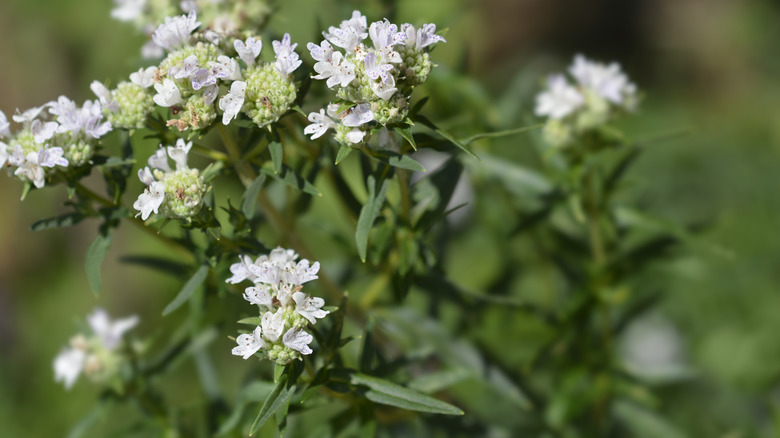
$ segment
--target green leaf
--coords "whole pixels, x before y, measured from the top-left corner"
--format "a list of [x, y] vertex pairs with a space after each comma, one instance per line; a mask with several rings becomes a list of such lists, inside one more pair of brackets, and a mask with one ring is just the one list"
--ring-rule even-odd
[[114, 400], [110, 399], [107, 399], [98, 401], [96, 406], [71, 429], [65, 438], [79, 438], [85, 435], [88, 430], [104, 417], [109, 410], [114, 406]]
[[200, 286], [206, 278], [209, 269], [207, 265], [202, 265], [182, 288], [178, 294], [165, 308], [162, 313], [164, 317], [175, 310], [187, 301], [192, 295], [199, 285]]
[[101, 166], [107, 168], [111, 167], [115, 167], [127, 165], [132, 165], [136, 163], [136, 160], [132, 158], [125, 158], [125, 159], [118, 157], [109, 157]]
[[659, 414], [653, 412], [645, 409], [636, 404], [624, 401], [618, 401], [614, 408], [615, 416], [623, 422], [629, 430], [633, 431], [633, 436], [644, 438], [684, 438], [688, 436], [671, 424]]
[[342, 145], [338, 151], [335, 162], [336, 166], [349, 156], [354, 149], [354, 148], [351, 147], [346, 145]]
[[295, 386], [288, 388], [286, 387], [287, 375], [282, 375], [273, 390], [265, 400], [256, 418], [251, 427], [249, 436], [253, 435], [266, 423], [268, 419], [288, 403], [294, 392]]
[[283, 159], [283, 152], [282, 143], [274, 141], [268, 144], [268, 148], [271, 156], [273, 165], [274, 173], [280, 173], [282, 169]]
[[205, 182], [209, 182], [217, 176], [225, 164], [221, 161], [217, 161], [212, 163], [204, 169], [201, 173], [202, 178]]
[[262, 322], [262, 318], [260, 317], [247, 317], [249, 318], [244, 318], [236, 322], [243, 324], [255, 326], [260, 326]]
[[416, 152], [417, 148], [415, 141], [411, 132], [411, 128], [409, 127], [400, 128], [402, 127], [397, 127], [396, 126], [395, 131], [396, 132], [404, 138], [412, 147]]
[[264, 182], [266, 178], [266, 175], [261, 173], [246, 189], [242, 196], [241, 203], [241, 211], [247, 219], [251, 219], [254, 215], [257, 202], [257, 198]]
[[350, 382], [354, 385], [360, 385], [368, 387], [370, 390], [365, 393], [365, 397], [373, 402], [397, 407], [408, 410], [438, 414], [451, 415], [464, 415], [463, 411], [455, 406], [383, 379], [358, 373], [356, 373], [351, 376]]
[[362, 261], [365, 262], [366, 257], [369, 233], [380, 211], [385, 199], [385, 194], [389, 186], [389, 180], [384, 180], [379, 190], [376, 190], [376, 181], [373, 175], [369, 175], [367, 181], [367, 185], [369, 196], [360, 213], [357, 224], [355, 235], [355, 240], [359, 255]]
[[86, 253], [85, 267], [89, 285], [95, 295], [99, 295], [101, 278], [100, 267], [111, 244], [112, 238], [110, 232], [105, 233], [107, 234], [99, 234], [89, 247]]
[[413, 159], [409, 156], [390, 151], [382, 150], [380, 151], [376, 151], [368, 152], [372, 157], [380, 161], [395, 167], [415, 171], [425, 172], [424, 167], [418, 162]]
[[72, 226], [82, 221], [86, 216], [79, 213], [70, 213], [55, 217], [39, 220], [33, 223], [30, 227], [30, 231], [37, 231]]

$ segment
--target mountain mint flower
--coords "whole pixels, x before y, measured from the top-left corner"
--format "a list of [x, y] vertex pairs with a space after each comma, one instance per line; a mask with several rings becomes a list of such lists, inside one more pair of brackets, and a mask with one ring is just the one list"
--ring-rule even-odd
[[245, 41], [237, 40], [234, 41], [234, 47], [240, 58], [244, 61], [247, 66], [252, 66], [262, 49], [262, 40], [254, 37], [248, 37]]
[[[356, 147], [370, 139], [375, 126], [379, 128], [396, 125], [406, 125], [410, 95], [413, 88], [425, 82], [433, 66], [429, 54], [435, 43], [444, 42], [444, 38], [435, 34], [436, 26], [428, 23], [418, 30], [410, 24], [396, 25], [386, 19], [368, 24], [366, 18], [358, 11], [354, 11], [351, 19], [342, 22], [338, 28], [332, 26], [323, 34], [326, 40], [319, 43], [308, 43], [307, 47], [315, 62], [313, 79], [325, 80], [328, 87], [335, 90], [342, 105], [350, 105], [350, 110], [335, 118], [330, 110], [310, 114], [310, 123], [305, 132], [315, 138], [320, 137], [327, 129], [334, 128], [335, 140], [341, 144]], [[350, 122], [354, 117], [352, 111], [359, 106], [357, 113], [371, 114], [371, 118], [360, 119]], [[366, 38], [370, 38], [370, 43], [366, 45]], [[345, 50], [335, 50], [334, 46]]]
[[165, 79], [163, 83], [154, 84], [154, 87], [158, 94], [155, 95], [153, 99], [158, 106], [169, 107], [183, 103], [180, 91], [172, 79]]
[[36, 119], [31, 123], [30, 128], [32, 134], [35, 142], [39, 144], [42, 144], [52, 138], [59, 128], [59, 124], [55, 122], [42, 122]]
[[19, 164], [14, 174], [23, 177], [34, 184], [36, 188], [42, 188], [45, 184], [45, 176], [44, 167], [51, 168], [57, 166], [67, 167], [69, 163], [66, 159], [62, 157], [63, 153], [62, 148], [58, 147], [47, 148], [45, 147], [36, 152], [30, 152], [25, 156], [24, 161]]
[[262, 336], [261, 326], [255, 328], [252, 334], [245, 334], [239, 335], [237, 339], [238, 346], [232, 349], [232, 355], [242, 356], [246, 360], [262, 348], [266, 347], [266, 343]]
[[141, 67], [137, 72], [130, 74], [130, 81], [135, 84], [143, 88], [148, 88], [154, 85], [155, 82], [154, 79], [157, 72], [157, 67], [152, 66], [145, 69]]
[[284, 345], [305, 355], [311, 354], [314, 351], [307, 345], [313, 341], [313, 336], [305, 331], [294, 328], [290, 328], [284, 335], [283, 340]]
[[568, 71], [573, 79], [573, 83], [563, 74], [550, 75], [547, 82], [547, 88], [536, 97], [535, 115], [549, 117], [543, 131], [543, 136], [547, 143], [556, 147], [563, 147], [574, 141], [578, 134], [592, 129], [607, 122], [621, 112], [634, 109], [637, 102], [636, 87], [621, 70], [617, 63], [603, 64], [589, 60], [581, 55], [577, 55]]
[[585, 103], [585, 99], [576, 87], [571, 86], [563, 75], [551, 75], [548, 79], [548, 89], [537, 96], [535, 114], [538, 116], [547, 116], [553, 119], [560, 119], [572, 113]]
[[[180, 139], [174, 147], [168, 146], [167, 150], [161, 146], [148, 160], [149, 167], [139, 170], [138, 175], [140, 180], [148, 186], [133, 204], [133, 208], [138, 211], [144, 221], [153, 213], [168, 217], [188, 220], [200, 211], [202, 204], [203, 197], [208, 189], [198, 170], [189, 168], [187, 164], [187, 156], [193, 144]], [[176, 170], [171, 169], [168, 160], [169, 156], [176, 164]]]
[[246, 82], [240, 81], [236, 81], [231, 84], [230, 91], [219, 100], [219, 107], [223, 112], [223, 116], [222, 123], [225, 125], [229, 124], [231, 120], [237, 117], [244, 103], [247, 85]]
[[297, 47], [297, 43], [291, 45], [291, 39], [289, 34], [285, 32], [282, 41], [273, 41], [272, 44], [276, 57], [275, 68], [283, 75], [287, 76], [298, 68], [302, 63], [297, 53], [293, 51]]
[[232, 354], [247, 358], [261, 350], [265, 357], [279, 364], [285, 364], [313, 352], [308, 345], [314, 338], [304, 329], [310, 324], [316, 324], [317, 319], [325, 317], [329, 312], [321, 309], [325, 303], [323, 299], [311, 296], [301, 291], [304, 283], [316, 279], [320, 266], [318, 262], [311, 263], [305, 259], [297, 261], [298, 256], [294, 251], [276, 247], [269, 255], [263, 255], [254, 260], [248, 256], [239, 256], [240, 262], [229, 267], [233, 275], [225, 281], [234, 284], [247, 280], [253, 281], [254, 286], [246, 288], [242, 297], [251, 304], [258, 306], [261, 323], [251, 334], [243, 334], [237, 338], [238, 347], [233, 348]]
[[0, 110], [0, 138], [10, 137], [10, 124], [4, 112]]
[[192, 10], [188, 15], [184, 15], [173, 17], [167, 17], [163, 23], [155, 31], [152, 35], [152, 40], [159, 46], [169, 51], [185, 44], [190, 41], [190, 37], [193, 31], [199, 27], [201, 23], [197, 21], [196, 12]]
[[118, 348], [125, 333], [137, 325], [139, 321], [137, 315], [114, 321], [113, 322], [103, 309], [96, 309], [87, 319], [93, 333], [86, 335], [77, 335], [71, 338], [69, 347], [63, 349], [55, 359], [53, 365], [55, 376], [55, 381], [63, 383], [66, 389], [70, 389], [82, 373], [94, 382], [107, 383], [112, 380], [119, 378], [119, 369], [127, 359]]

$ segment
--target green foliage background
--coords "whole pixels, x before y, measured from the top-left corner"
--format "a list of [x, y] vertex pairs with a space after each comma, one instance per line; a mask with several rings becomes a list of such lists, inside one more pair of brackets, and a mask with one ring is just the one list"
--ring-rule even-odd
[[[649, 146], [632, 174], [633, 185], [623, 196], [656, 215], [699, 227], [697, 241], [678, 250], [640, 281], [657, 285], [663, 297], [655, 311], [673, 322], [683, 346], [682, 356], [691, 373], [683, 379], [651, 383], [660, 415], [682, 436], [765, 437], [780, 435], [780, 242], [775, 236], [780, 219], [780, 59], [775, 54], [780, 35], [780, 10], [772, 1], [594, 1], [571, 7], [567, 2], [431, 0], [397, 1], [397, 21], [430, 22], [449, 28], [448, 41], [434, 52], [440, 67], [419, 93], [431, 96], [430, 107], [442, 124], [460, 136], [532, 124], [533, 97], [547, 73], [562, 70], [577, 51], [600, 60], [618, 60], [645, 94], [639, 113], [620, 122], [630, 137], [645, 138], [680, 128], [690, 128], [689, 135]], [[89, 291], [82, 258], [99, 224], [86, 222], [72, 228], [32, 233], [27, 227], [35, 220], [61, 212], [65, 189], [33, 192], [23, 204], [18, 201], [21, 183], [3, 176], [0, 182], [0, 417], [0, 436], [61, 436], [89, 410], [98, 392], [83, 381], [68, 392], [53, 381], [52, 359], [95, 305], [106, 307], [115, 315], [143, 314], [137, 335], [166, 340], [160, 311], [177, 292], [181, 282], [147, 269], [119, 263], [120, 256], [167, 251], [138, 230], [121, 227], [103, 267], [103, 294], [96, 300]], [[4, 0], [0, 6], [0, 107], [8, 114], [67, 94], [79, 102], [92, 97], [87, 86], [94, 79], [115, 82], [141, 65], [137, 53], [144, 38], [109, 18], [109, 0]], [[445, 260], [454, 281], [466, 290], [483, 293], [495, 283], [507, 255], [528, 254], [525, 235], [505, 240], [506, 229], [515, 223], [509, 201], [493, 187], [477, 184], [471, 219], [458, 229]], [[497, 305], [486, 318], [471, 321], [467, 327], [447, 327], [513, 371], [523, 366], [544, 333], [525, 314]], [[357, 7], [372, 20], [383, 16], [388, 2], [283, 1], [270, 26], [275, 32], [289, 31], [300, 48], [318, 38], [319, 30], [348, 16]], [[231, 326], [207, 347], [225, 393], [235, 394], [247, 369], [258, 365], [229, 356]], [[544, 292], [545, 267], [531, 263], [515, 268], [525, 274], [506, 293], [516, 298], [553, 306], [558, 301]], [[479, 141], [474, 148], [534, 168], [530, 135]], [[478, 420], [501, 422], [523, 414], [491, 407], [489, 394], [473, 393], [475, 406], [461, 406]], [[174, 403], [183, 404], [197, 395], [194, 366], [186, 363], [166, 385], [177, 394]], [[651, 416], [635, 429], [636, 437], [674, 436]], [[326, 200], [318, 200], [303, 222], [315, 226], [318, 217], [338, 215]], [[311, 232], [311, 245], [327, 265], [330, 243]], [[358, 303], [373, 279], [349, 285], [352, 301]], [[137, 412], [126, 405], [109, 418], [130, 424]], [[417, 290], [404, 305], [424, 309], [426, 298]], [[239, 313], [238, 304], [225, 302], [222, 311]], [[441, 317], [445, 326], [454, 307], [445, 308]]]

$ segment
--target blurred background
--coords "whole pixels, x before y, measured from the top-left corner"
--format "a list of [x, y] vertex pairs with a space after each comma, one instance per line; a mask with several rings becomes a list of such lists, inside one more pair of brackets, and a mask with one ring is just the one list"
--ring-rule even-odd
[[[432, 22], [448, 30], [447, 41], [433, 55], [440, 67], [421, 93], [431, 95], [431, 111], [459, 115], [443, 122], [460, 135], [532, 124], [533, 99], [547, 73], [563, 71], [577, 52], [601, 61], [618, 61], [644, 94], [639, 112], [620, 123], [631, 138], [647, 138], [685, 128], [690, 134], [654, 144], [643, 156], [634, 172], [633, 199], [644, 209], [680, 223], [701, 226], [700, 244], [685, 249], [648, 277], [663, 287], [663, 302], [626, 332], [622, 350], [628, 363], [646, 376], [657, 396], [658, 409], [683, 437], [780, 437], [780, 240], [775, 236], [780, 217], [780, 67], [777, 45], [780, 40], [780, 4], [769, 0], [593, 0], [579, 3], [560, 0], [404, 0], [397, 2], [396, 22]], [[103, 267], [103, 294], [95, 299], [86, 282], [83, 258], [99, 223], [86, 221], [76, 227], [38, 232], [28, 231], [31, 222], [63, 212], [65, 188], [33, 192], [20, 204], [21, 182], [0, 175], [0, 409], [2, 437], [60, 437], [90, 409], [98, 391], [81, 381], [69, 392], [53, 380], [52, 360], [94, 307], [105, 307], [113, 316], [145, 315], [137, 333], [154, 338], [165, 337], [160, 310], [178, 290], [178, 280], [139, 267], [120, 264], [120, 256], [167, 251], [135, 228], [121, 226]], [[146, 37], [110, 18], [111, 0], [3, 0], [0, 4], [0, 107], [7, 115], [67, 95], [78, 102], [94, 98], [88, 88], [93, 79], [115, 83], [143, 65], [138, 52]], [[346, 18], [358, 7], [372, 22], [388, 10], [384, 2], [281, 0], [269, 26], [275, 33], [290, 32], [300, 51], [321, 30]], [[460, 233], [454, 247], [464, 256], [452, 258], [451, 267], [469, 266], [458, 282], [476, 290], [491, 282], [492, 251], [498, 235], [477, 215]], [[519, 136], [493, 142], [491, 148], [522, 162], [530, 153], [530, 138]], [[231, 342], [222, 336], [209, 350], [219, 368], [245, 370], [247, 365], [227, 355]], [[517, 343], [533, 343], [533, 330], [521, 331]], [[188, 398], [186, 382], [171, 382], [181, 388], [181, 401]]]

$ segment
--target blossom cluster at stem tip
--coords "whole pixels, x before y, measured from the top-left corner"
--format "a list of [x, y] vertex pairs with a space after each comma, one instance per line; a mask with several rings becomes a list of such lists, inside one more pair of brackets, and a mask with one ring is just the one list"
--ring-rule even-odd
[[310, 296], [302, 291], [303, 284], [318, 278], [319, 262], [310, 263], [307, 259], [298, 260], [298, 255], [292, 250], [279, 247], [273, 250], [267, 255], [263, 255], [254, 260], [248, 255], [240, 256], [240, 262], [230, 266], [232, 276], [225, 281], [234, 284], [249, 280], [255, 284], [246, 288], [243, 295], [244, 299], [250, 303], [258, 306], [260, 322], [252, 332], [239, 335], [236, 340], [238, 345], [232, 349], [232, 354], [247, 359], [261, 351], [269, 359], [279, 364], [285, 364], [313, 352], [309, 345], [313, 340], [313, 336], [305, 330], [309, 324], [316, 324], [317, 320], [326, 316], [330, 312], [321, 308], [325, 305], [323, 298]]

